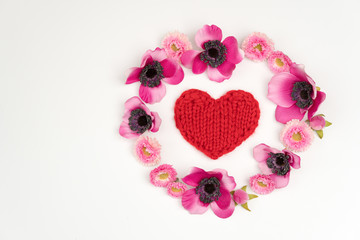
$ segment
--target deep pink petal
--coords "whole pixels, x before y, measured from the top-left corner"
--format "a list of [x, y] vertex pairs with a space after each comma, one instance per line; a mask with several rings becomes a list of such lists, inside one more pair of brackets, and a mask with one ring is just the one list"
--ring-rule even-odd
[[180, 65], [179, 64], [175, 72], [175, 74], [171, 77], [162, 79], [163, 81], [168, 83], [171, 84], [176, 85], [180, 83], [184, 78], [184, 72]]
[[262, 162], [259, 162], [258, 165], [260, 169], [263, 174], [268, 175], [272, 174], [272, 170], [268, 167], [266, 161]]
[[293, 119], [297, 119], [302, 120], [305, 114], [305, 112], [301, 112], [299, 107], [297, 107], [294, 103], [294, 105], [288, 108], [277, 106], [275, 113], [275, 117], [277, 121], [284, 124]]
[[149, 64], [153, 63], [153, 60], [150, 54], [151, 51], [149, 49], [144, 55], [142, 58], [142, 61], [140, 67], [142, 68]]
[[158, 113], [156, 112], [151, 112], [152, 120], [152, 126], [150, 130], [152, 132], [156, 132], [158, 131], [162, 121]]
[[196, 172], [188, 175], [183, 178], [182, 177], [182, 181], [188, 185], [193, 186], [195, 187], [199, 185], [200, 181], [205, 178], [209, 178], [209, 174], [205, 172]]
[[267, 97], [273, 102], [279, 106], [287, 108], [293, 105], [297, 101], [292, 100], [291, 95], [293, 89], [294, 83], [299, 81], [299, 79], [295, 76], [290, 73], [286, 72], [280, 72], [282, 73], [275, 74], [270, 81], [268, 85], [268, 93]]
[[324, 92], [318, 91], [317, 94], [317, 96], [315, 100], [314, 100], [312, 105], [308, 111], [308, 118], [311, 119], [318, 109], [320, 105], [326, 98], [326, 94]]
[[192, 69], [193, 64], [195, 57], [201, 53], [200, 51], [193, 50], [189, 50], [185, 52], [184, 52], [182, 56], [181, 57], [181, 63], [187, 68]]
[[222, 39], [222, 30], [218, 27], [214, 25], [208, 26], [210, 25], [205, 25], [196, 33], [195, 40], [195, 41], [198, 47], [203, 48], [203, 44], [208, 41], [212, 40], [216, 40], [221, 41]]
[[229, 61], [234, 64], [236, 64], [240, 63], [243, 59], [243, 58], [240, 53], [238, 43], [235, 37], [231, 36], [226, 38], [225, 39], [222, 43], [226, 46], [227, 50], [226, 57], [227, 61]]
[[317, 94], [316, 88], [316, 84], [312, 78], [307, 75], [304, 69], [305, 69], [305, 66], [301, 64], [297, 64], [293, 63], [290, 67], [290, 73], [296, 76], [302, 81], [306, 81], [310, 83], [312, 85], [313, 89], [313, 94], [312, 98], [315, 99]]
[[223, 169], [215, 169], [212, 171], [216, 173], [220, 173], [222, 174], [222, 178], [219, 179], [222, 187], [228, 190], [228, 191], [232, 191], [236, 186], [236, 183], [234, 177], [230, 176], [229, 176], [227, 171]]
[[286, 175], [282, 176], [278, 176], [277, 174], [273, 174], [269, 175], [274, 182], [275, 184], [275, 188], [282, 188], [287, 186], [289, 182], [290, 172], [290, 170]]
[[220, 71], [216, 68], [208, 67], [207, 70], [207, 74], [210, 80], [218, 82], [222, 82], [227, 79], [229, 78], [224, 76], [219, 72]]
[[196, 194], [195, 189], [196, 188], [194, 188], [186, 191], [182, 197], [182, 203], [183, 207], [187, 210], [192, 214], [202, 214], [206, 212], [208, 208], [209, 204], [206, 204], [200, 201], [199, 197], [200, 196]]
[[228, 190], [221, 187], [220, 188], [219, 192], [220, 190], [221, 195], [217, 201], [216, 202], [216, 203], [220, 209], [224, 209], [223, 210], [228, 208], [232, 200], [230, 192]]
[[130, 72], [127, 78], [125, 83], [128, 84], [129, 84], [140, 81], [139, 77], [142, 70], [142, 68], [139, 68], [135, 67], [130, 69]]
[[230, 201], [230, 204], [228, 208], [227, 209], [223, 209], [219, 208], [219, 207], [216, 202], [212, 202], [210, 205], [211, 208], [215, 214], [217, 216], [221, 218], [226, 218], [230, 217], [233, 213], [235, 209], [235, 205], [234, 201]]
[[163, 97], [164, 97], [166, 93], [166, 89], [164, 84], [161, 81], [160, 83], [157, 87], [149, 88], [151, 87], [146, 87], [142, 85], [140, 85], [139, 91], [139, 95], [142, 100], [147, 103], [153, 104], [154, 103], [160, 102]]
[[217, 67], [218, 71], [223, 75], [228, 78], [230, 78], [236, 66], [235, 64], [230, 62], [231, 61], [225, 61], [225, 62], [221, 64], [221, 65]]
[[283, 150], [283, 152], [287, 154], [290, 157], [289, 162], [290, 166], [294, 168], [295, 169], [299, 169], [300, 167], [300, 160], [301, 160], [300, 156], [297, 155], [287, 150]]
[[199, 74], [203, 73], [206, 69], [207, 68], [207, 64], [200, 59], [200, 54], [198, 54], [195, 58], [193, 62], [192, 70], [194, 74]]
[[152, 57], [153, 61], [156, 61], [160, 62], [167, 58], [166, 52], [165, 50], [160, 48], [156, 48], [155, 50], [149, 50], [145, 53], [145, 57], [146, 55], [150, 55]]
[[261, 162], [266, 162], [266, 161], [269, 157], [269, 152], [278, 153], [282, 152], [274, 148], [272, 148], [265, 144], [259, 144], [253, 148], [253, 156], [256, 161]]
[[123, 121], [120, 126], [119, 131], [120, 135], [126, 138], [135, 138], [139, 136], [140, 135], [142, 135], [131, 130], [128, 124], [128, 121]]
[[195, 173], [205, 173], [207, 172], [202, 169], [197, 167], [192, 167], [191, 171], [190, 169], [190, 174]]
[[160, 62], [160, 63], [163, 68], [163, 74], [165, 78], [172, 77], [175, 73], [177, 69], [177, 63], [170, 59], [164, 59], [164, 60]]
[[[140, 99], [140, 98], [135, 96], [127, 100], [124, 105], [125, 105], [125, 113], [130, 113], [132, 110], [140, 108], [144, 110], [148, 113], [149, 113], [148, 109], [145, 105]], [[130, 118], [130, 115], [129, 116]]]
[[239, 204], [244, 204], [249, 200], [249, 196], [248, 195], [244, 190], [240, 189], [239, 189], [235, 191], [233, 197], [235, 202]]

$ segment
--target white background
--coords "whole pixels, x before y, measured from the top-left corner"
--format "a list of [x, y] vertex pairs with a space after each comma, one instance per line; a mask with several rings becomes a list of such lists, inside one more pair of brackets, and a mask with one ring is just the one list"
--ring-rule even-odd
[[[359, 213], [359, 102], [359, 14], [360, 6], [357, 0], [296, 1], [184, 1], [125, 1], [121, 0], [23, 1], [0, 0], [0, 239], [48, 239], [261, 239], [359, 239]], [[127, 68], [138, 66], [145, 50], [157, 48], [166, 32], [178, 30], [187, 34], [194, 44], [195, 32], [205, 24], [215, 24], [222, 28], [224, 37], [233, 35], [240, 41], [254, 31], [264, 32], [274, 40], [276, 49], [284, 51], [296, 62], [305, 64], [307, 72], [328, 95], [320, 110], [334, 125], [324, 130], [324, 140], [316, 138], [311, 148], [300, 155], [302, 159], [302, 169], [292, 171], [288, 187], [250, 201], [250, 213], [238, 206], [232, 217], [224, 220], [216, 217], [211, 210], [203, 215], [190, 215], [181, 205], [180, 200], [169, 197], [163, 189], [152, 186], [147, 178], [150, 170], [137, 162], [132, 152], [134, 141], [122, 138], [118, 133], [126, 99], [138, 94], [139, 84], [124, 85]], [[196, 76], [186, 69], [184, 82], [176, 86], [167, 85], [167, 94], [161, 103], [148, 106], [152, 110], [158, 112], [164, 121], [156, 136], [163, 146], [162, 157], [164, 163], [172, 164], [183, 178], [194, 165], [209, 170], [216, 168], [226, 168], [240, 187], [246, 184], [249, 177], [259, 172], [251, 153], [253, 147], [262, 142], [277, 148], [283, 148], [278, 140], [282, 125], [274, 120], [275, 105], [266, 98], [267, 84], [272, 75], [265, 63], [255, 63], [246, 59], [238, 65], [231, 79], [220, 84], [208, 80], [205, 74]], [[237, 149], [216, 161], [211, 160], [187, 143], [176, 128], [173, 118], [173, 107], [176, 99], [185, 89], [196, 88], [209, 92], [215, 99], [232, 89], [242, 89], [253, 93], [260, 103], [261, 117], [255, 133]]]

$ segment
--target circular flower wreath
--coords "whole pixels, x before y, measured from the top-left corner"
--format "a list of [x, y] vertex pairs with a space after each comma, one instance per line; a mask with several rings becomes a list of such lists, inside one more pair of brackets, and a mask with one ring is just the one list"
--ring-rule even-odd
[[[197, 47], [202, 50], [193, 50], [191, 44], [186, 35], [178, 32], [169, 33], [162, 41], [162, 48], [157, 48], [153, 51], [149, 50], [143, 56], [140, 66], [132, 68], [126, 80], [126, 84], [140, 82], [139, 97], [132, 97], [125, 102], [125, 112], [119, 131], [120, 135], [126, 138], [137, 138], [135, 145], [135, 154], [140, 162], [146, 166], [154, 166], [160, 163], [161, 146], [156, 139], [146, 136], [141, 136], [145, 131], [158, 132], [161, 122], [159, 114], [150, 111], [144, 103], [153, 104], [161, 101], [166, 92], [165, 83], [178, 85], [184, 78], [184, 73], [180, 64], [191, 69], [194, 74], [200, 74], [206, 71], [209, 79], [213, 81], [220, 82], [230, 78], [237, 64], [243, 60], [243, 56], [254, 61], [267, 61], [270, 70], [275, 74], [271, 79], [268, 85], [268, 98], [277, 105], [275, 113], [275, 117], [278, 122], [285, 124], [280, 136], [281, 143], [285, 146], [285, 150], [279, 150], [262, 143], [254, 147], [253, 156], [258, 163], [261, 173], [249, 178], [250, 188], [257, 194], [269, 194], [275, 189], [286, 187], [288, 185], [291, 169], [300, 169], [300, 157], [292, 152], [300, 152], [306, 150], [311, 144], [315, 130], [319, 137], [323, 138], [323, 128], [330, 126], [330, 122], [326, 121], [323, 114], [315, 115], [320, 105], [325, 99], [326, 95], [304, 71], [304, 66], [292, 62], [289, 57], [280, 51], [274, 51], [274, 42], [264, 34], [256, 32], [248, 36], [242, 43], [240, 50], [236, 38], [232, 36], [222, 39], [222, 32], [220, 28], [214, 25], [206, 25], [196, 33], [195, 40]], [[150, 171], [150, 181], [154, 186], [166, 188], [170, 196], [182, 199], [182, 206], [193, 214], [203, 214], [210, 207], [218, 217], [223, 218], [231, 217], [237, 204], [250, 211], [247, 205], [248, 200], [256, 198], [255, 194], [248, 194], [245, 186], [237, 190], [234, 178], [228, 175], [227, 171], [222, 169], [216, 169], [207, 172], [194, 166], [189, 174], [180, 180], [175, 169], [171, 165], [163, 164]], [[303, 119], [307, 114], [307, 120]]]

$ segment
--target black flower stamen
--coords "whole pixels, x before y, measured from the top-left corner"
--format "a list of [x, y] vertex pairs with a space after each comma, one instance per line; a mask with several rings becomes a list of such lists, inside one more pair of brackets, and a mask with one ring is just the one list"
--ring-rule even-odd
[[220, 184], [219, 180], [215, 177], [210, 177], [212, 178], [205, 178], [200, 181], [199, 185], [198, 185], [195, 190], [197, 192], [195, 193], [200, 195], [199, 199], [204, 203], [210, 203], [214, 201], [217, 201], [221, 195], [220, 190]]
[[267, 165], [272, 171], [272, 173], [274, 173], [280, 176], [284, 176], [285, 175], [289, 172], [290, 168], [289, 159], [290, 157], [287, 155], [283, 153], [271, 153], [270, 151], [269, 156], [269, 157], [267, 160]]
[[312, 95], [313, 93], [313, 88], [311, 84], [305, 81], [301, 81], [303, 82], [298, 82], [294, 83], [292, 92], [291, 94], [292, 100], [296, 101], [296, 105], [300, 108], [303, 109], [308, 107], [312, 105], [313, 103]]
[[163, 72], [163, 68], [159, 62], [158, 61], [154, 61], [154, 62], [145, 66], [142, 70], [139, 77], [140, 81], [140, 82], [143, 86], [152, 87], [150, 88], [157, 87], [160, 83], [161, 79], [165, 78], [164, 77]]
[[205, 51], [203, 51], [200, 55], [201, 62], [202, 61], [206, 63], [210, 66], [214, 68], [218, 67], [220, 65], [226, 60], [226, 56], [227, 50], [226, 46], [219, 41], [217, 40], [212, 40], [214, 41], [209, 41], [205, 43], [204, 42], [204, 47]]
[[131, 130], [139, 134], [141, 134], [145, 132], [147, 130], [151, 128], [152, 124], [151, 116], [148, 115], [143, 109], [139, 108], [138, 109], [132, 110], [129, 119], [129, 126]]

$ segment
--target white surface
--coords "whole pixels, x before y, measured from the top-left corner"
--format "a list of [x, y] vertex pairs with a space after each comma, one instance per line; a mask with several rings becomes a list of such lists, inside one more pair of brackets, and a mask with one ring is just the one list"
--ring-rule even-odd
[[[0, 240], [21, 239], [213, 239], [358, 239], [359, 190], [359, 128], [359, 45], [359, 5], [358, 1], [226, 1], [114, 1], [12, 1], [0, 0]], [[292, 172], [289, 186], [249, 202], [250, 212], [238, 207], [232, 217], [224, 220], [216, 217], [210, 209], [205, 215], [190, 215], [181, 205], [180, 200], [168, 197], [163, 189], [153, 187], [148, 180], [149, 169], [137, 163], [132, 153], [133, 141], [124, 139], [118, 133], [125, 100], [137, 94], [139, 84], [125, 85], [124, 74], [128, 68], [139, 65], [143, 53], [158, 46], [163, 36], [169, 31], [178, 30], [187, 34], [193, 42], [195, 32], [205, 24], [215, 24], [222, 28], [224, 36], [234, 35], [240, 41], [254, 30], [264, 32], [274, 40], [277, 49], [284, 51], [296, 62], [305, 64], [308, 73], [327, 94], [328, 98], [320, 109], [334, 125], [326, 129], [323, 141], [316, 138], [310, 150], [302, 154], [302, 168]], [[220, 84], [209, 81], [205, 75], [194, 75], [187, 70], [185, 80], [178, 86], [167, 85], [167, 94], [160, 104], [149, 106], [153, 110], [158, 111], [163, 120], [159, 133], [155, 135], [163, 145], [163, 160], [176, 168], [181, 176], [185, 176], [192, 165], [206, 169], [225, 168], [234, 176], [239, 187], [245, 185], [248, 178], [259, 171], [251, 154], [252, 147], [262, 142], [278, 148], [282, 147], [278, 139], [281, 124], [274, 121], [275, 105], [266, 99], [267, 85], [271, 75], [265, 63], [254, 63], [246, 60], [239, 64], [230, 80]], [[173, 116], [174, 102], [183, 91], [190, 88], [196, 88], [207, 91], [216, 98], [233, 89], [242, 89], [253, 93], [260, 103], [262, 115], [256, 133], [236, 150], [216, 161], [210, 160], [185, 141], [175, 127]]]

